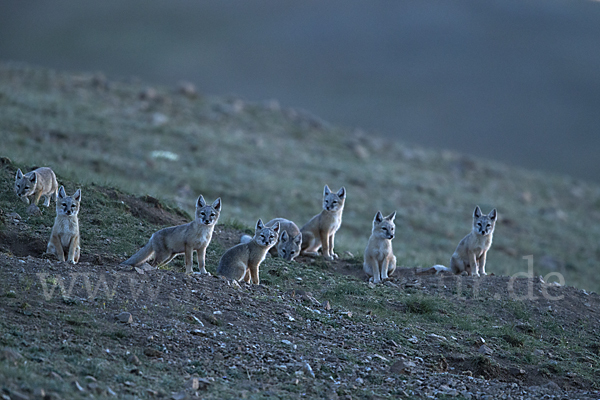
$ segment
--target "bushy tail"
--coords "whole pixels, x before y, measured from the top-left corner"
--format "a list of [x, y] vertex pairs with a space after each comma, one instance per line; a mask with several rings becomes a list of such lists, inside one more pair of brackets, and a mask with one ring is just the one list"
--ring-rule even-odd
[[121, 264], [124, 265], [130, 265], [135, 267], [139, 266], [148, 260], [154, 253], [150, 240], [148, 243], [132, 256]]
[[245, 235], [242, 235], [240, 239], [240, 243], [249, 243], [254, 238], [248, 235], [244, 234]]

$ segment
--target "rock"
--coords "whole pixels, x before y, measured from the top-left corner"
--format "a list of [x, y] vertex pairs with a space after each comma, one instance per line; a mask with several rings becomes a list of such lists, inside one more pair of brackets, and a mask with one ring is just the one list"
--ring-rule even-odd
[[107, 387], [107, 391], [108, 395], [115, 397], [117, 396], [117, 393], [113, 391], [110, 387]]
[[556, 391], [561, 392], [562, 390], [560, 386], [556, 383], [552, 381], [548, 381], [546, 384], [542, 385], [542, 387], [550, 389], [553, 391]]
[[186, 383], [185, 385], [186, 389], [190, 389], [195, 391], [199, 389], [199, 379], [197, 378], [190, 378]]
[[478, 352], [484, 355], [491, 355], [493, 354], [493, 350], [487, 346], [485, 345], [481, 345], [478, 350]]
[[355, 380], [358, 385], [362, 385], [364, 384], [364, 380], [363, 379], [359, 377], [360, 378], [356, 378], [356, 380]]
[[331, 306], [329, 301], [325, 301], [321, 304], [324, 309], [329, 311], [330, 309], [331, 311]]
[[78, 381], [73, 381], [73, 385], [76, 389], [78, 391], [83, 393], [84, 391], [85, 393], [85, 389], [80, 385]]
[[395, 362], [394, 362], [390, 368], [390, 373], [397, 374], [410, 374], [411, 372], [405, 360], [399, 360]]
[[133, 322], [133, 318], [131, 313], [127, 312], [123, 312], [119, 314], [116, 317], [118, 321], [124, 323], [128, 323], [128, 324]]
[[304, 362], [302, 366], [304, 373], [311, 376], [313, 378], [315, 378], [315, 375], [309, 363], [308, 362]]
[[433, 334], [429, 334], [428, 337], [435, 339], [441, 340], [443, 341], [447, 341], [447, 338], [443, 336], [435, 334], [431, 333]]
[[130, 354], [127, 359], [127, 362], [131, 364], [138, 365], [138, 367], [141, 363], [141, 362], [138, 357], [134, 354]]
[[139, 97], [142, 100], [155, 100], [159, 97], [158, 96], [157, 90], [151, 87], [148, 87], [146, 88], [140, 92]]
[[537, 349], [535, 350], [534, 350], [533, 354], [535, 355], [533, 356], [541, 357], [545, 355], [543, 354], [545, 354], [543, 350]]
[[416, 338], [417, 337], [413, 335], [411, 338], [407, 339], [410, 342], [414, 344], [418, 343], [420, 341]]
[[173, 393], [171, 397], [172, 400], [184, 400], [188, 398], [188, 397], [185, 391], [180, 391], [182, 392]]
[[10, 395], [8, 398], [11, 400], [27, 400], [31, 399], [26, 395], [22, 393], [14, 391], [12, 391], [11, 390]]
[[33, 216], [41, 216], [42, 214], [42, 212], [38, 206], [34, 204], [30, 204], [27, 209], [27, 211], [28, 215]]
[[196, 98], [197, 96], [197, 91], [195, 86], [192, 82], [183, 81], [179, 83], [178, 88], [179, 93], [186, 96], [190, 98]]
[[164, 356], [162, 352], [152, 348], [147, 348], [145, 349], [144, 350], [144, 354], [149, 357], [156, 357], [156, 358]]

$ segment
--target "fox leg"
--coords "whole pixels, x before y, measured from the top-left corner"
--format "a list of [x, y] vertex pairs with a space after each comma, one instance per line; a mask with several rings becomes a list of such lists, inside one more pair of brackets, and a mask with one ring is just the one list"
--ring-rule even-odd
[[206, 247], [202, 247], [197, 249], [196, 248], [198, 261], [199, 269], [201, 274], [208, 274], [208, 273], [205, 267], [205, 263]]
[[[462, 272], [467, 270], [466, 266], [463, 260], [458, 257], [454, 255], [453, 255], [450, 261], [450, 267], [451, 271], [455, 274], [461, 274]], [[470, 271], [466, 272], [469, 274]]]
[[61, 242], [58, 236], [54, 235], [52, 235], [49, 242], [47, 246], [47, 253], [56, 255], [59, 261], [65, 261], [64, 252]]
[[176, 253], [172, 253], [168, 250], [166, 249], [162, 249], [160, 250], [155, 252], [155, 256], [154, 263], [152, 263], [156, 266], [160, 265], [167, 264], [178, 254]]
[[481, 275], [486, 276], [487, 274], [485, 271], [486, 258], [487, 252], [483, 252], [482, 254], [477, 261], [478, 261], [479, 268], [481, 272]]
[[329, 254], [332, 259], [336, 259], [340, 257], [334, 252], [334, 246], [335, 232], [330, 235], [329, 236]]
[[478, 266], [477, 259], [474, 253], [470, 253], [469, 256], [469, 262], [468, 260], [470, 272], [469, 270], [467, 274], [479, 277], [480, 275], [478, 271]]
[[257, 285], [261, 284], [260, 283], [259, 274], [259, 265], [254, 265], [250, 266], [249, 264], [248, 270], [253, 283]]
[[329, 241], [330, 237], [327, 232], [320, 232], [321, 243], [322, 249], [322, 253], [325, 259], [329, 261], [332, 261], [333, 259], [331, 255], [331, 250]]
[[193, 254], [194, 250], [191, 246], [187, 245], [184, 245], [184, 258], [186, 270], [186, 273], [190, 274], [193, 273]]
[[40, 189], [40, 191], [35, 193], [34, 195], [34, 199], [33, 204], [35, 204], [37, 206], [42, 195], [42, 191]]
[[81, 246], [77, 245], [74, 258], [74, 263], [78, 263], [80, 259], [80, 247]]
[[395, 272], [396, 268], [396, 264], [397, 260], [395, 256], [393, 254], [388, 258], [387, 271], [386, 278], [389, 278]]
[[302, 237], [303, 239], [303, 243], [301, 253], [304, 255], [314, 256], [318, 256], [318, 248], [322, 245], [320, 243], [312, 232], [305, 232]]
[[378, 276], [377, 263], [375, 262], [374, 261], [372, 257], [367, 256], [364, 261], [363, 268], [364, 272], [369, 276], [369, 281], [377, 283], [376, 278], [377, 280], [376, 276]]
[[243, 280], [247, 283], [249, 283], [251, 278], [250, 275], [250, 269], [246, 269], [245, 274], [243, 277]]
[[71, 263], [76, 264], [78, 260], [75, 260], [76, 254], [77, 256], [77, 251], [79, 247], [79, 240], [77, 236], [73, 236], [75, 237], [72, 237], [69, 244], [67, 260]]

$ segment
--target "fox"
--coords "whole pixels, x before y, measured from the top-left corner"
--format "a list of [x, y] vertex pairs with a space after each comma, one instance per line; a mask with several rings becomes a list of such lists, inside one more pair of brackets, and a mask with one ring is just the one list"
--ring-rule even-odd
[[80, 258], [80, 236], [78, 218], [78, 214], [80, 209], [81, 195], [81, 189], [79, 189], [71, 196], [67, 196], [64, 187], [60, 186], [58, 190], [58, 199], [56, 202], [56, 216], [47, 247], [46, 253], [55, 255], [61, 262], [66, 260], [73, 264], [78, 263]]
[[[287, 261], [293, 261], [300, 253], [302, 239], [302, 235], [297, 225], [292, 221], [282, 218], [276, 218], [264, 224], [267, 227], [273, 227], [276, 223], [280, 223], [280, 232], [278, 240], [275, 246], [272, 247], [269, 251], [272, 257], [280, 257]], [[241, 243], [247, 243], [251, 241], [252, 237], [248, 235], [243, 235], [241, 238]]]
[[44, 200], [43, 205], [49, 208], [51, 200], [56, 202], [57, 198], [58, 186], [57, 180], [55, 174], [50, 167], [42, 167], [24, 174], [22, 173], [21, 169], [17, 169], [15, 180], [15, 193], [21, 200], [27, 204], [30, 204], [29, 196], [33, 196], [33, 204], [37, 206], [41, 197], [44, 196]]
[[495, 208], [485, 216], [477, 205], [473, 214], [473, 227], [471, 232], [460, 241], [450, 260], [450, 270], [455, 274], [460, 274], [465, 271], [469, 276], [474, 275], [474, 276], [487, 275], [485, 268], [487, 253], [492, 244], [493, 235], [497, 218], [497, 211]]
[[342, 223], [342, 216], [346, 195], [346, 191], [345, 187], [341, 187], [337, 193], [333, 193], [327, 185], [325, 185], [323, 195], [323, 210], [306, 223], [301, 229], [302, 237], [301, 254], [311, 256], [317, 256], [320, 247], [324, 258], [329, 261], [339, 257], [334, 251], [334, 243], [335, 235]]
[[364, 259], [363, 270], [369, 277], [369, 281], [377, 284], [387, 279], [393, 274], [396, 269], [396, 258], [393, 253], [392, 244], [392, 240], [395, 236], [395, 222], [396, 212], [384, 217], [379, 210], [374, 217], [372, 232], [365, 250]]
[[177, 255], [184, 254], [186, 271], [187, 275], [193, 273], [193, 251], [197, 252], [199, 273], [208, 274], [205, 265], [206, 250], [211, 241], [214, 228], [219, 218], [222, 205], [220, 196], [209, 206], [201, 194], [196, 201], [195, 219], [188, 223], [161, 229], [153, 234], [146, 245], [121, 264], [137, 267], [153, 258], [151, 265], [155, 266], [169, 263]]
[[217, 275], [225, 277], [234, 280], [238, 282], [243, 280], [248, 283], [252, 280], [252, 284], [260, 285], [259, 272], [259, 266], [265, 258], [267, 253], [277, 242], [280, 229], [280, 222], [275, 222], [272, 227], [267, 227], [260, 218], [256, 223], [255, 234], [251, 241], [238, 244], [226, 251], [221, 258], [217, 270]]

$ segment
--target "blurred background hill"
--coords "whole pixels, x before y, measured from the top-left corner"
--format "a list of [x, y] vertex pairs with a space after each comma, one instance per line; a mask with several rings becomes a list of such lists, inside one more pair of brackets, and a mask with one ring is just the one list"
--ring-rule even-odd
[[60, 0], [52, 1], [0, 1], [0, 59], [32, 63], [68, 71], [100, 71], [113, 79], [140, 78], [144, 80], [172, 86], [183, 80], [194, 83], [202, 94], [234, 94], [250, 101], [278, 101], [282, 106], [306, 109], [332, 123], [376, 133], [420, 146], [448, 149], [525, 167], [563, 173], [586, 180], [599, 180], [600, 118], [600, 3], [591, 1], [517, 0], [487, 1], [384, 1], [366, 2], [339, 0], [297, 2], [276, 0], [199, 2], [187, 1], [100, 1]]

